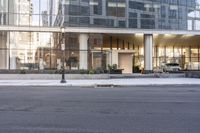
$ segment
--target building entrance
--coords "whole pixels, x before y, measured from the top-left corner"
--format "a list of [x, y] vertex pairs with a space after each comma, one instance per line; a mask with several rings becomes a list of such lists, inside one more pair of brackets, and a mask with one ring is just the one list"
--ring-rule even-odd
[[132, 57], [133, 59], [133, 54], [129, 53], [119, 53], [118, 60], [120, 70], [121, 69], [123, 69], [123, 71], [121, 72], [126, 73], [132, 73], [133, 72], [132, 67], [133, 69], [133, 61]]

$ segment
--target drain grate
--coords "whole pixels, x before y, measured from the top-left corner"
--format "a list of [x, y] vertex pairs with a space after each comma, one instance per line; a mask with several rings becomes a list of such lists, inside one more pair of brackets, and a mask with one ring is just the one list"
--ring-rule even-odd
[[113, 88], [115, 86], [112, 84], [97, 84], [96, 83], [95, 88]]

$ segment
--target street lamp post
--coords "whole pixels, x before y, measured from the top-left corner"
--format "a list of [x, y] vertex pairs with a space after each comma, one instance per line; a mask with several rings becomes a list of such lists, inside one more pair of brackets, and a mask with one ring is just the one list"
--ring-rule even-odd
[[61, 83], [66, 83], [65, 76], [65, 64], [64, 66], [65, 60], [65, 47], [64, 34], [65, 30], [64, 27], [61, 27], [62, 37], [62, 42], [61, 46], [62, 54], [62, 78], [60, 82]]

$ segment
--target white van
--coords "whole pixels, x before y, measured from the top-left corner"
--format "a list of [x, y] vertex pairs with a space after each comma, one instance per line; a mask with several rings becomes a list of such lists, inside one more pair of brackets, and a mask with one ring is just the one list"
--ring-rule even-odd
[[163, 66], [163, 71], [166, 72], [177, 72], [181, 70], [181, 68], [179, 64], [177, 63], [168, 63]]

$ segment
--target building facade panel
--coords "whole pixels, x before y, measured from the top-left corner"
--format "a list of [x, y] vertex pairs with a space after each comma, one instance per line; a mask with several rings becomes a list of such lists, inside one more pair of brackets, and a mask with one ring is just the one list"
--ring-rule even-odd
[[68, 26], [77, 27], [96, 27], [119, 28], [125, 28], [148, 29], [158, 29], [189, 30], [200, 30], [200, 4], [199, 0], [52, 0], [0, 0], [0, 24], [3, 25], [29, 26], [50, 27]]

